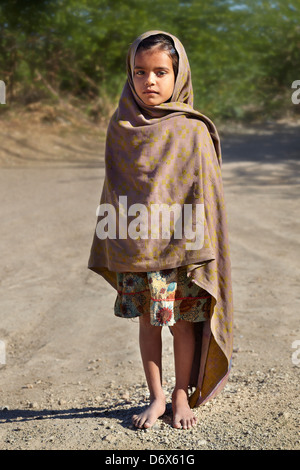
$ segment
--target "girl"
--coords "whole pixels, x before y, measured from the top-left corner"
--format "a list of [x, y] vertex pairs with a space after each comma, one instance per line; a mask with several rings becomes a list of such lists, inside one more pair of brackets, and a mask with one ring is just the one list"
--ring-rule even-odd
[[[134, 426], [141, 428], [150, 428], [165, 411], [165, 397], [162, 387], [161, 360], [161, 327], [168, 325], [173, 333], [176, 383], [172, 396], [173, 427], [188, 429], [197, 423], [192, 408], [204, 403], [221, 391], [227, 380], [230, 369], [232, 349], [232, 300], [229, 249], [221, 174], [221, 158], [219, 138], [214, 124], [205, 116], [194, 110], [190, 68], [184, 48], [178, 39], [170, 34], [159, 31], [150, 31], [137, 38], [129, 48], [127, 59], [127, 80], [118, 105], [108, 127], [106, 146], [106, 171], [99, 212], [88, 267], [105, 278], [116, 290], [115, 315], [126, 318], [139, 317], [139, 338], [141, 355], [150, 394], [150, 406], [141, 414], [133, 416]], [[174, 214], [169, 226], [169, 236], [162, 232], [160, 219], [153, 220], [157, 203], [167, 207], [192, 208], [192, 233], [182, 229], [183, 217]], [[188, 242], [198, 236], [198, 244]], [[199, 207], [203, 218], [197, 219]], [[197, 231], [199, 227], [203, 230], [200, 236]]]

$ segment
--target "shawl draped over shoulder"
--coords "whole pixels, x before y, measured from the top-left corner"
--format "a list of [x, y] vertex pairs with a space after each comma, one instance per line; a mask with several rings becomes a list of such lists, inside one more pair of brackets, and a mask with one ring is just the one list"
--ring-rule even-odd
[[[100, 275], [116, 289], [116, 272], [147, 272], [186, 266], [188, 275], [192, 281], [210, 293], [212, 300], [209, 320], [195, 324], [196, 348], [190, 382], [191, 391], [190, 402], [191, 407], [203, 404], [220, 392], [226, 383], [231, 366], [233, 338], [233, 309], [230, 259], [227, 224], [221, 172], [221, 153], [219, 136], [215, 126], [210, 119], [193, 108], [193, 94], [189, 62], [181, 42], [173, 35], [159, 31], [149, 31], [136, 39], [129, 48], [127, 59], [127, 80], [120, 98], [118, 107], [111, 118], [107, 131], [105, 161], [105, 176], [99, 207], [114, 209], [116, 215], [108, 213], [115, 224], [106, 237], [99, 236], [98, 223], [106, 219], [99, 212], [88, 264], [88, 268]], [[169, 101], [156, 106], [150, 106], [143, 103], [135, 92], [133, 81], [134, 58], [139, 43], [147, 37], [159, 33], [165, 34], [172, 39], [179, 56], [179, 67], [172, 96]], [[145, 223], [139, 237], [134, 230], [128, 233], [134, 222], [133, 215], [141, 214], [145, 208], [150, 219], [151, 207], [156, 204], [178, 205], [182, 208], [200, 205], [203, 209], [202, 223], [203, 235], [201, 243], [193, 245], [193, 249], [187, 249], [188, 238], [184, 232], [181, 237], [175, 236], [175, 226], [167, 238], [160, 233], [150, 236]], [[193, 225], [195, 229], [195, 215], [193, 211]]]

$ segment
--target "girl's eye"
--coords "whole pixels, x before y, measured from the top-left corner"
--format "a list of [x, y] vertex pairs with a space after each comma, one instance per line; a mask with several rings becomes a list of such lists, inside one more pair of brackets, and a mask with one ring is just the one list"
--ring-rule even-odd
[[[164, 71], [159, 71], [157, 72], [156, 73], [156, 74], [158, 77], [163, 76], [168, 72]], [[143, 71], [139, 70], [135, 72], [135, 75], [138, 76], [142, 76], [146, 73]]]

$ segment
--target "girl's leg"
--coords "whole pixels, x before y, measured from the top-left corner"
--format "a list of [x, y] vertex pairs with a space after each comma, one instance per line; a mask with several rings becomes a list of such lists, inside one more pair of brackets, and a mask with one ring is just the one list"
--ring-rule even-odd
[[172, 396], [173, 422], [173, 427], [178, 428], [188, 429], [195, 425], [197, 420], [188, 403], [188, 387], [194, 354], [195, 346], [195, 341], [194, 326], [192, 322], [181, 320], [179, 320], [172, 328], [174, 343], [175, 375], [176, 377], [175, 387]]
[[133, 415], [133, 424], [139, 428], [149, 428], [154, 424], [158, 417], [165, 413], [165, 396], [162, 387], [162, 350], [161, 327], [150, 325], [150, 313], [139, 316], [140, 327], [139, 332], [139, 338], [141, 355], [146, 378], [150, 394], [150, 405], [145, 411], [138, 415]]

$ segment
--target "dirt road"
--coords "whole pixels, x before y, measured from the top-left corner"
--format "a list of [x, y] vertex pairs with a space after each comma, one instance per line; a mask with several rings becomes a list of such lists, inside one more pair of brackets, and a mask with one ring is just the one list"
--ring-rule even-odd
[[[196, 410], [199, 424], [189, 431], [172, 429], [170, 409], [151, 430], [136, 430], [131, 427], [131, 415], [147, 403], [147, 394], [138, 346], [138, 322], [118, 319], [113, 316], [114, 290], [97, 275], [86, 269], [104, 173], [104, 135], [79, 129], [72, 131], [67, 126], [19, 125], [2, 122], [0, 133], [1, 258], [0, 353], [0, 398], [0, 449], [159, 449], [163, 450], [242, 449], [300, 449], [299, 418], [300, 328], [299, 323], [300, 293], [299, 239], [300, 127], [272, 124], [237, 132], [222, 134], [223, 152], [223, 174], [230, 232], [235, 313], [235, 342], [232, 374], [224, 392], [211, 402]], [[172, 338], [167, 329], [164, 333], [164, 387], [169, 397], [173, 386]]]

